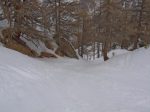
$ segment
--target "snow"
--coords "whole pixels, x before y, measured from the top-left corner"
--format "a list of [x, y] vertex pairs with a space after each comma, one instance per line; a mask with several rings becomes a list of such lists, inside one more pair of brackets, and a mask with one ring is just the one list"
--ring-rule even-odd
[[34, 59], [23, 55], [15, 51], [10, 50], [1, 46], [0, 49], [0, 112], [150, 112], [150, 62], [149, 58], [150, 54], [150, 49], [146, 49], [142, 48], [133, 52], [126, 52], [119, 54], [120, 51], [116, 51], [117, 55], [113, 56], [109, 61], [105, 62], [100, 62], [99, 60], [93, 61], [77, 60], [64, 58], [56, 59]]
[[1, 20], [0, 23], [0, 29], [3, 28], [5, 28], [9, 26], [8, 22], [5, 18], [5, 20]]
[[111, 58], [115, 56], [122, 55], [128, 53], [129, 52], [131, 52], [125, 49], [113, 49], [115, 50], [111, 50], [108, 54], [108, 57]]

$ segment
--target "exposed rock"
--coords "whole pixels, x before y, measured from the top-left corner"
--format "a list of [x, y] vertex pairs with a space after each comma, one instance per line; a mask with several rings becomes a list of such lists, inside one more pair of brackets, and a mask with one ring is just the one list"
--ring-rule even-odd
[[47, 52], [41, 52], [40, 56], [38, 57], [42, 58], [46, 58], [44, 57], [48, 58], [53, 57], [53, 58], [57, 58], [55, 55]]
[[38, 56], [38, 54], [27, 46], [22, 40], [18, 38], [17, 40], [15, 37], [12, 36], [15, 36], [14, 32], [12, 28], [7, 28], [3, 30], [2, 33], [2, 34], [4, 38], [1, 40], [5, 47], [15, 50], [29, 56], [36, 57]]
[[[61, 38], [60, 41], [60, 48], [55, 52], [59, 55], [65, 54], [64, 55], [71, 58], [74, 58], [78, 59], [78, 57], [76, 53], [74, 48], [73, 47], [71, 43], [64, 38]], [[62, 54], [61, 54], [61, 53], [62, 53]]]
[[64, 57], [66, 55], [60, 50], [62, 49], [58, 48], [55, 53], [60, 56]]
[[52, 41], [47, 41], [46, 40], [45, 45], [48, 49], [52, 49], [53, 50], [54, 49], [52, 43]]
[[30, 48], [19, 43], [14, 40], [11, 39], [7, 39], [7, 42], [5, 43], [5, 47], [15, 50], [29, 56], [36, 57], [39, 55], [34, 51], [30, 49]]
[[[43, 57], [51, 58], [49, 57], [57, 58], [57, 56], [53, 54], [46, 52], [41, 52], [40, 56], [34, 51], [29, 48], [24, 41], [20, 39], [20, 36], [21, 32], [19, 31], [15, 31], [15, 29], [11, 28], [7, 28], [2, 31], [2, 36], [3, 34], [4, 39], [1, 40], [6, 47], [17, 51], [27, 55], [29, 56], [36, 57], [45, 58]], [[64, 38], [61, 38], [60, 40], [60, 44], [59, 48], [58, 48], [57, 44], [53, 44], [56, 43], [52, 40], [46, 40], [45, 42], [45, 46], [49, 49], [53, 50], [57, 54], [60, 56], [66, 56], [71, 58], [75, 58], [78, 59], [78, 57], [71, 43]]]

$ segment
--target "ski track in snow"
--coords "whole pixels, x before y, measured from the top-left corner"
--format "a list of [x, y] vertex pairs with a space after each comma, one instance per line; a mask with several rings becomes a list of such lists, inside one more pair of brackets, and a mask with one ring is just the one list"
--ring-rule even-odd
[[150, 49], [142, 49], [132, 52], [127, 52], [117, 51], [118, 55], [113, 57], [107, 62], [101, 62], [98, 60], [94, 61], [90, 61], [69, 59], [33, 59], [27, 56], [25, 56], [15, 51], [4, 48], [1, 45], [0, 50], [0, 91], [0, 112], [150, 112], [150, 59], [149, 61], [150, 53]]

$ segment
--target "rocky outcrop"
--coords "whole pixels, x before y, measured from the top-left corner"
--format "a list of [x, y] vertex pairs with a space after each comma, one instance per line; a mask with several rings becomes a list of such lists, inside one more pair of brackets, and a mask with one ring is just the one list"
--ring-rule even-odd
[[63, 55], [71, 58], [75, 58], [78, 59], [78, 57], [76, 53], [74, 48], [70, 42], [64, 38], [61, 38], [60, 41], [60, 47], [57, 49], [56, 54], [61, 55], [59, 56], [63, 56]]
[[50, 57], [54, 58], [57, 58], [56, 55], [55, 55], [51, 53], [45, 52], [41, 52], [40, 56], [38, 57], [43, 58], [52, 58]]
[[7, 39], [7, 42], [5, 43], [5, 47], [15, 50], [29, 56], [33, 57], [37, 57], [39, 55], [34, 51], [32, 50], [28, 47], [19, 43], [14, 40], [10, 39]]
[[3, 30], [1, 31], [3, 32], [1, 32], [3, 36], [3, 38], [1, 38], [1, 42], [3, 43], [5, 47], [15, 50], [29, 56], [36, 57], [38, 56], [38, 54], [27, 46], [22, 40], [18, 38], [19, 39], [15, 38], [15, 34], [12, 28], [7, 28]]
[[73, 46], [72, 45], [67, 39], [63, 38], [60, 39], [60, 46], [58, 46], [54, 40], [48, 40], [48, 39], [43, 41], [45, 45], [45, 47], [55, 52], [53, 53], [55, 54], [43, 51], [40, 54], [40, 55], [35, 51], [33, 50], [29, 47], [28, 47], [24, 41], [20, 39], [20, 36], [22, 32], [18, 31], [14, 31], [16, 30], [11, 28], [5, 28], [7, 29], [3, 29], [1, 33], [3, 37], [0, 41], [3, 43], [5, 47], [15, 50], [29, 56], [43, 58], [51, 58], [49, 57], [57, 58], [59, 56], [63, 56], [61, 57], [66, 56], [71, 58], [75, 58], [78, 59], [78, 57]]

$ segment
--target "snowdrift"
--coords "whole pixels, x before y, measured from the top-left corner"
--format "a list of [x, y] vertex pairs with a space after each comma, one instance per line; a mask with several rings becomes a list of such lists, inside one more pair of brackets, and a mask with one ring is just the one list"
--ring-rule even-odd
[[150, 53], [150, 49], [142, 49], [132, 52], [130, 52], [112, 57], [113, 58], [106, 62], [101, 62], [101, 64], [99, 60], [94, 61], [90, 61], [67, 59], [44, 59], [40, 60], [31, 58], [23, 55], [15, 51], [0, 47], [0, 108], [0, 112], [150, 112], [150, 59], [149, 61]]

